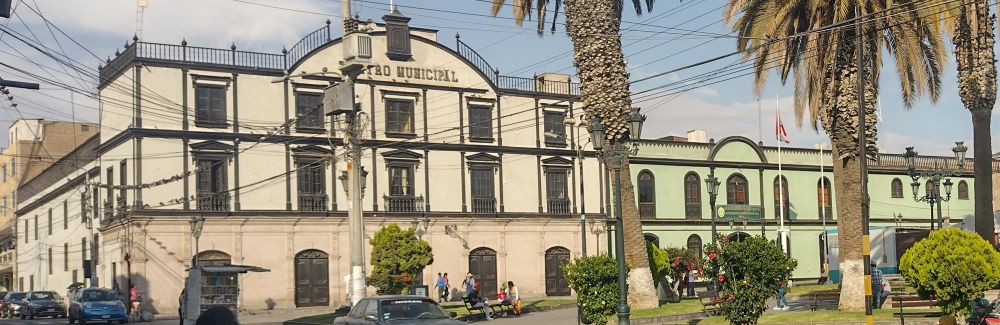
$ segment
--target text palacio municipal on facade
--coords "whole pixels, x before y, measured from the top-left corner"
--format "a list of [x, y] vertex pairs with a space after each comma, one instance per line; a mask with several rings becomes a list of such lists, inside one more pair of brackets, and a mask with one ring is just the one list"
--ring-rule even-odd
[[[82, 261], [94, 259], [100, 286], [126, 288], [131, 280], [157, 311], [173, 311], [196, 249], [189, 220], [202, 215], [205, 219], [199, 245], [201, 263], [255, 265], [271, 271], [241, 276], [241, 304], [249, 309], [338, 305], [345, 299], [348, 268], [347, 198], [339, 178], [345, 170], [342, 123], [315, 110], [325, 89], [336, 77], [284, 78], [302, 72], [337, 71], [343, 55], [341, 39], [332, 37], [329, 22], [279, 54], [156, 43], [133, 42], [101, 69], [101, 132], [64, 158], [62, 168], [26, 185], [31, 195], [18, 201], [18, 289], [61, 289], [82, 278]], [[442, 44], [433, 30], [407, 26], [408, 18], [392, 13], [371, 32], [371, 63], [355, 84], [356, 99], [366, 117], [363, 164], [367, 172], [363, 205], [367, 237], [389, 222], [411, 227], [434, 248], [435, 261], [418, 280], [433, 285], [434, 273], [449, 272], [455, 288], [466, 271], [475, 273], [486, 292], [495, 292], [499, 281], [515, 281], [525, 297], [570, 295], [558, 263], [582, 254], [580, 216], [586, 216], [587, 252], [607, 252], [605, 215], [610, 209], [608, 174], [589, 148], [585, 130], [563, 124], [567, 117], [580, 115], [579, 88], [567, 75], [546, 74], [530, 79], [502, 75], [456, 36], [454, 49]], [[770, 206], [764, 187], [776, 168], [770, 149], [733, 137], [716, 142], [644, 140], [632, 167], [646, 232], [663, 246], [692, 244], [691, 238], [707, 239], [708, 204], [701, 181], [712, 170], [724, 182], [719, 201], [725, 202], [729, 183], [738, 202]], [[808, 225], [793, 233], [793, 253], [811, 261], [819, 252], [814, 214], [803, 208], [811, 200], [796, 188], [804, 184], [816, 191], [815, 179], [802, 182], [786, 173], [791, 185], [792, 224]], [[805, 150], [798, 150], [800, 159], [792, 169], [804, 179], [820, 173]], [[796, 277], [819, 278], [820, 269], [803, 267]], [[83, 222], [89, 215], [99, 218], [92, 234]], [[118, 186], [87, 191], [87, 181]], [[895, 203], [917, 210], [924, 205], [900, 200]], [[884, 173], [902, 175], [906, 171], [886, 169]]]

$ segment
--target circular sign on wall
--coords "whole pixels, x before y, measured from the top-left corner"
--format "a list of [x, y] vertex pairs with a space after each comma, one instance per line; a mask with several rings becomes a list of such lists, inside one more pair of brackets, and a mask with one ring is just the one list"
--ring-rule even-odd
[[726, 211], [725, 208], [720, 206], [717, 210], [717, 215], [720, 216], [724, 216], [726, 215]]

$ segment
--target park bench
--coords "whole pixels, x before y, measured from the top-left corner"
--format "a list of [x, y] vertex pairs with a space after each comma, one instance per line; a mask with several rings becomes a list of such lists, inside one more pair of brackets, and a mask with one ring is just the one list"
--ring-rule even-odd
[[707, 316], [714, 316], [720, 314], [721, 310], [720, 306], [721, 300], [717, 292], [713, 291], [708, 291], [706, 292], [699, 292], [697, 295], [702, 306], [703, 313]]
[[814, 311], [818, 310], [821, 307], [835, 307], [839, 304], [840, 292], [818, 292], [813, 294], [812, 295], [812, 299], [811, 310]]
[[[929, 299], [925, 299], [913, 294], [891, 294], [891, 308], [895, 309], [899, 308], [899, 311], [892, 313], [894, 317], [904, 318], [908, 316], [913, 317], [941, 317], [944, 313], [940, 311], [929, 309], [938, 306], [937, 300], [933, 298]], [[903, 308], [917, 308], [919, 307], [923, 307], [927, 310], [908, 310], [904, 311]]]
[[[505, 307], [505, 304], [501, 302], [502, 303], [492, 303], [488, 305], [492, 312], [494, 318], [500, 315], [508, 314], [512, 314], [512, 306], [508, 303]], [[463, 297], [462, 300], [465, 308], [471, 315], [477, 313], [481, 314], [485, 319], [485, 315], [480, 307], [474, 307], [474, 303], [467, 297]]]

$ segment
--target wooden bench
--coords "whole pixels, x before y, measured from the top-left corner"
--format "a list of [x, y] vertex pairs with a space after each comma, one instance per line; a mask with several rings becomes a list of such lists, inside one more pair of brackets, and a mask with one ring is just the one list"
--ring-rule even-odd
[[821, 307], [837, 307], [839, 303], [840, 293], [838, 292], [819, 292], [812, 295], [812, 303], [810, 308], [813, 312], [817, 310]]
[[[894, 313], [893, 316], [903, 318], [907, 316], [916, 317], [939, 317], [945, 314], [940, 311], [932, 310], [929, 308], [938, 306], [937, 300], [933, 298], [929, 299], [925, 299], [913, 294], [895, 294], [890, 296], [891, 300], [891, 308], [900, 310]], [[928, 308], [925, 310], [912, 310], [904, 311], [903, 308], [919, 308], [920, 307]]]
[[697, 294], [697, 295], [702, 306], [703, 313], [707, 316], [715, 316], [721, 314], [721, 307], [720, 309], [721, 300], [719, 297], [717, 292], [713, 291], [709, 291], [707, 292], [701, 292]]
[[[502, 302], [500, 303], [493, 303], [488, 305], [491, 311], [494, 318], [500, 315], [508, 315], [513, 313], [513, 308], [511, 304]], [[477, 312], [485, 318], [486, 314], [485, 316], [481, 307], [475, 307], [471, 300], [467, 297], [463, 297], [462, 300], [465, 308], [471, 315]]]

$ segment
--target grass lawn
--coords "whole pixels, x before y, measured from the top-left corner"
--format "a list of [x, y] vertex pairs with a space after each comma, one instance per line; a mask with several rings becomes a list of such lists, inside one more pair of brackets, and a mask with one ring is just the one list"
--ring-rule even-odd
[[702, 307], [700, 301], [697, 299], [683, 299], [680, 301], [675, 303], [663, 301], [659, 308], [633, 310], [631, 313], [631, 318], [645, 318], [661, 316], [685, 314], [691, 313], [702, 312]]
[[[541, 300], [526, 300], [522, 301], [522, 309], [537, 308], [572, 304], [576, 304], [576, 299], [543, 299]], [[317, 315], [304, 317], [292, 320], [292, 321], [297, 322], [326, 325], [331, 324], [336, 317], [344, 316], [346, 313], [331, 313], [327, 314]], [[469, 314], [468, 310], [462, 305], [452, 305], [450, 306], [443, 306], [446, 312], [455, 312], [459, 317], [464, 316]]]
[[810, 284], [808, 285], [799, 285], [792, 287], [788, 290], [787, 297], [809, 296], [815, 293], [826, 292], [838, 292], [838, 284]]
[[[822, 311], [805, 311], [771, 312], [765, 313], [759, 320], [759, 324], [798, 324], [821, 323], [856, 322], [862, 322], [866, 319], [864, 312], [845, 312], [829, 310]], [[893, 317], [893, 312], [898, 310], [891, 310], [883, 309], [874, 311], [874, 319], [877, 321], [890, 321], [899, 319]], [[686, 324], [729, 324], [723, 317], [716, 316], [704, 319], [687, 321]], [[926, 311], [926, 309], [921, 309], [918, 311]]]

